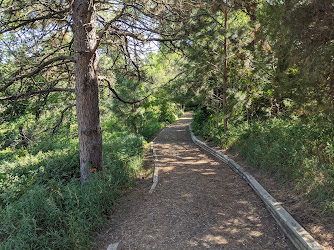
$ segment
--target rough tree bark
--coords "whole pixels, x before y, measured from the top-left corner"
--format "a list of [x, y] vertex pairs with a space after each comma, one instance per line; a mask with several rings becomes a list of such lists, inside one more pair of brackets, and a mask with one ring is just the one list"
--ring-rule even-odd
[[216, 97], [217, 95], [216, 100], [216, 127], [218, 130], [219, 126], [219, 116], [220, 102], [219, 98], [220, 98], [219, 94], [219, 90], [217, 87], [216, 92]]
[[281, 103], [280, 98], [281, 100], [280, 94], [278, 90], [277, 86], [274, 86], [274, 95], [272, 103], [271, 112], [271, 117], [275, 117], [279, 115]]
[[139, 130], [138, 132], [137, 122], [136, 124], [136, 118], [137, 104], [135, 103], [136, 104], [132, 104], [131, 114], [132, 118], [131, 116], [131, 122], [133, 127], [134, 133], [138, 134]]
[[74, 38], [75, 60], [75, 70], [76, 84], [75, 88], [76, 98], [76, 106], [78, 126], [79, 143], [80, 149], [80, 164], [81, 180], [84, 184], [90, 176], [90, 168], [95, 167], [98, 171], [102, 170], [103, 161], [102, 148], [102, 135], [99, 116], [98, 80], [97, 68], [98, 60], [98, 55], [95, 48], [97, 41], [96, 26], [95, 28], [96, 12], [93, 0], [74, 0], [72, 5], [73, 29]]
[[[250, 107], [247, 107], [246, 105], [247, 113], [247, 123], [249, 127], [250, 124]], [[246, 85], [247, 87], [247, 97], [250, 98], [250, 95], [249, 84], [248, 81]]]
[[334, 64], [332, 67], [331, 73], [329, 75], [329, 83], [330, 93], [329, 91], [330, 101], [331, 109], [334, 110]]

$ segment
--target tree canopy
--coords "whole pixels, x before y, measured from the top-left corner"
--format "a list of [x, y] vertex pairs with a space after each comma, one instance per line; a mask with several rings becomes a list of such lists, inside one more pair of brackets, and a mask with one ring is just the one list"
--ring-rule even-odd
[[284, 181], [292, 181], [296, 191], [321, 210], [318, 215], [334, 211], [334, 171], [334, 5], [332, 0], [159, 0], [0, 0], [0, 243], [0, 249], [43, 249], [52, 247], [62, 249], [91, 249], [94, 234], [112, 210], [116, 198], [138, 178], [151, 173], [142, 167], [145, 145], [157, 135], [162, 128], [172, 123], [187, 110], [193, 110], [193, 130], [207, 140], [211, 140], [223, 147], [234, 150], [250, 164], [270, 172]]
[[[334, 101], [333, 72], [333, 5], [330, 0], [320, 1], [253, 1], [233, 0], [221, 2], [217, 1], [144, 1], [78, 0], [72, 1], [58, 0], [46, 1], [42, 0], [26, 1], [1, 1], [0, 41], [1, 53], [1, 73], [0, 96], [4, 121], [31, 112], [38, 121], [41, 114], [52, 108], [57, 108], [59, 116], [50, 129], [54, 134], [75, 106], [78, 123], [83, 181], [88, 178], [91, 164], [101, 170], [103, 165], [99, 102], [106, 88], [115, 99], [114, 110], [130, 118], [134, 131], [138, 131], [137, 117], [142, 115], [144, 103], [149, 101], [153, 93], [162, 101], [167, 96], [183, 105], [197, 105], [207, 108], [216, 114], [216, 126], [224, 125], [225, 134], [228, 129], [228, 120], [250, 123], [252, 119], [264, 119], [283, 116], [300, 115], [310, 116], [322, 113], [327, 119], [332, 119]], [[174, 56], [174, 63], [168, 63]]]

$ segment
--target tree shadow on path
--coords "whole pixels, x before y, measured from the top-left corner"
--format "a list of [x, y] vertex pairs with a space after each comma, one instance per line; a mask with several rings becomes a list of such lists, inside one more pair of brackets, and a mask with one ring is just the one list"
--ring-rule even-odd
[[160, 133], [154, 142], [154, 146], [158, 157], [159, 175], [159, 182], [153, 194], [148, 194], [149, 184], [140, 186], [124, 198], [118, 210], [112, 217], [110, 223], [100, 236], [98, 242], [98, 249], [106, 249], [108, 243], [121, 241], [124, 249], [262, 249], [292, 249], [291, 244], [279, 230], [277, 224], [266, 209], [263, 203], [246, 183], [226, 165], [197, 147], [192, 141], [189, 132], [189, 124], [191, 120], [191, 113], [186, 113], [184, 117]]

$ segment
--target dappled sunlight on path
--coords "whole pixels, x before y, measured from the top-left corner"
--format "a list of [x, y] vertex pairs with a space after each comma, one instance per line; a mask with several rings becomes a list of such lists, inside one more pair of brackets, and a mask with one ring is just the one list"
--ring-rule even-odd
[[[177, 123], [163, 130], [155, 140], [154, 145], [159, 161], [159, 182], [153, 194], [149, 195], [148, 190], [136, 189], [130, 194], [124, 204], [112, 219], [112, 228], [103, 233], [103, 237], [108, 239], [109, 243], [121, 241], [125, 249], [251, 249], [289, 249], [290, 245], [278, 228], [274, 220], [265, 208], [263, 203], [246, 183], [227, 166], [198, 148], [191, 140], [188, 127], [191, 120], [191, 114], [187, 113]], [[102, 245], [101, 249], [105, 249], [106, 245]]]

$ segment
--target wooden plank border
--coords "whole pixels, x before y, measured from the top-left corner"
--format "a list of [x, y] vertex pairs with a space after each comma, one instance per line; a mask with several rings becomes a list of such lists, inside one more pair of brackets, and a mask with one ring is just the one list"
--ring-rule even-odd
[[154, 170], [153, 179], [153, 183], [149, 191], [150, 194], [152, 194], [154, 190], [157, 185], [158, 181], [158, 173], [159, 169], [158, 164], [158, 160], [156, 152], [154, 148], [154, 143], [152, 140], [151, 145], [151, 149], [153, 153], [154, 157]]
[[262, 186], [255, 180], [253, 176], [248, 173], [237, 163], [233, 160], [228, 157], [224, 154], [208, 146], [203, 142], [198, 139], [193, 133], [190, 124], [189, 127], [191, 135], [193, 142], [225, 163], [231, 168], [246, 181], [263, 201], [270, 212], [278, 224], [285, 234], [291, 241], [296, 248], [302, 250], [316, 250], [325, 249], [293, 218]]
[[120, 242], [115, 243], [111, 244], [110, 244], [107, 249], [108, 250], [119, 250], [123, 249], [123, 248]]

